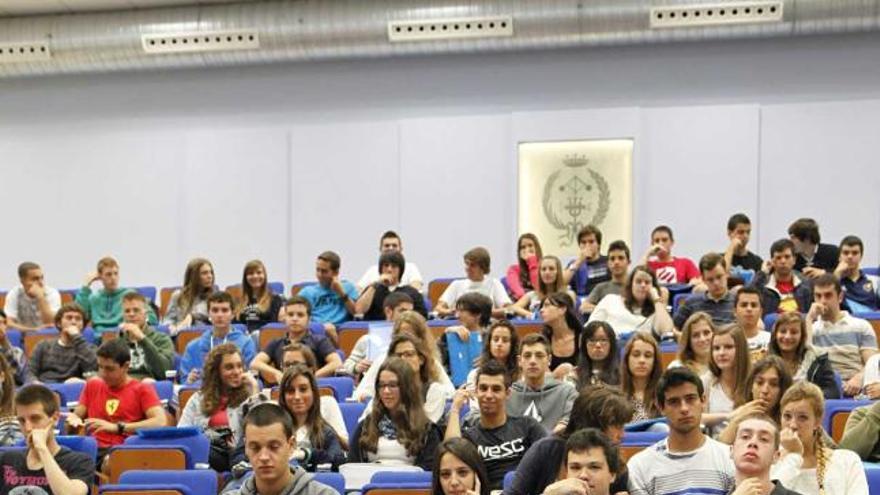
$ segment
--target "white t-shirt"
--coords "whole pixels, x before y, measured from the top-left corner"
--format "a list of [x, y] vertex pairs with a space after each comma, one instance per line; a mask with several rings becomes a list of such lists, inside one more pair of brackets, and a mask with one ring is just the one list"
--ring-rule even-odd
[[654, 315], [647, 317], [632, 312], [626, 307], [622, 296], [614, 294], [609, 294], [602, 298], [591, 314], [588, 322], [597, 321], [602, 321], [608, 323], [615, 331], [618, 336], [624, 335], [636, 331], [641, 331], [648, 332], [652, 331], [654, 323]]
[[[404, 271], [401, 277], [401, 281], [400, 285], [412, 285], [413, 282], [420, 284], [423, 282], [422, 276], [416, 264], [406, 261]], [[366, 270], [366, 271], [359, 280], [357, 284], [358, 291], [361, 291], [368, 286], [378, 281], [380, 276], [378, 265], [373, 265]]]
[[[869, 491], [864, 469], [861, 459], [854, 452], [843, 449], [837, 449], [832, 451], [831, 459], [826, 466], [824, 480], [824, 495], [868, 495]], [[800, 454], [787, 454], [771, 467], [771, 479], [777, 479], [788, 489], [804, 495], [819, 495], [819, 490], [815, 468], [809, 469], [802, 469], [803, 459]]]
[[871, 385], [869, 384], [880, 382], [880, 352], [870, 357], [865, 364], [863, 379], [864, 386]]
[[766, 350], [768, 348], [771, 338], [771, 333], [765, 330], [761, 330], [753, 337], [747, 337], [747, 343], [750, 351], [762, 350]]
[[[734, 401], [727, 396], [723, 389], [721, 382], [714, 377], [710, 372], [701, 376], [707, 395], [708, 402], [706, 413], [731, 413], [734, 409]], [[724, 421], [711, 428], [711, 433], [713, 437], [718, 435], [726, 426], [728, 422]]]
[[627, 464], [629, 475], [628, 489], [630, 495], [659, 495], [671, 493], [687, 494], [704, 493], [730, 493], [735, 486], [734, 467], [729, 446], [705, 436], [704, 444], [692, 452], [669, 452], [666, 438], [634, 455]]
[[[4, 309], [5, 314], [10, 318], [14, 318], [20, 325], [31, 327], [41, 327], [45, 326], [40, 315], [39, 307], [37, 299], [29, 297], [22, 286], [20, 285], [8, 293], [5, 300]], [[44, 286], [45, 295], [50, 308], [53, 314], [57, 312], [61, 306], [61, 297], [58, 290], [48, 286]]]
[[461, 279], [453, 281], [440, 296], [439, 301], [445, 302], [448, 307], [454, 309], [457, 301], [463, 294], [473, 292], [478, 292], [492, 299], [494, 308], [501, 308], [512, 303], [502, 283], [496, 278], [485, 277], [481, 282], [475, 282], [469, 279]]

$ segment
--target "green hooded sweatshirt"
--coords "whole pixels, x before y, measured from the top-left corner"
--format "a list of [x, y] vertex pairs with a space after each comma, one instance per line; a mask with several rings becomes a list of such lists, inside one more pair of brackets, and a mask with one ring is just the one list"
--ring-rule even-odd
[[[103, 289], [93, 292], [90, 287], [84, 286], [78, 292], [75, 298], [75, 302], [82, 307], [88, 316], [92, 326], [98, 335], [103, 334], [102, 330], [116, 327], [123, 321], [122, 299], [125, 294], [133, 291], [133, 289], [119, 288], [111, 292], [107, 292]], [[156, 325], [158, 320], [151, 306], [148, 305], [147, 321], [149, 325]]]

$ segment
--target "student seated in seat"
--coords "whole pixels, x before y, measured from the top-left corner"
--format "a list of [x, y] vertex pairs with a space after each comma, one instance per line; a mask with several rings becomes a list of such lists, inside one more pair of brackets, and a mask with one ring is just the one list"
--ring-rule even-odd
[[841, 280], [846, 302], [852, 312], [868, 312], [880, 310], [880, 277], [865, 274], [860, 267], [864, 251], [864, 244], [858, 236], [848, 235], [841, 240], [839, 248], [840, 252], [840, 261], [833, 273]]
[[790, 225], [788, 231], [789, 237], [793, 244], [796, 257], [794, 269], [801, 272], [809, 279], [814, 279], [826, 273], [832, 273], [839, 263], [839, 254], [837, 246], [830, 244], [822, 244], [817, 222], [811, 218], [800, 218]]
[[309, 474], [299, 467], [291, 466], [289, 462], [297, 448], [297, 444], [292, 420], [289, 414], [276, 404], [266, 403], [255, 406], [246, 416], [244, 430], [246, 453], [254, 468], [254, 474], [245, 480], [241, 487], [224, 493], [232, 495], [336, 495], [336, 491], [328, 486], [313, 480], [313, 475]]
[[[370, 346], [370, 342], [369, 335], [363, 335], [356, 342], [343, 364], [343, 368], [346, 373], [355, 377], [359, 377], [369, 369], [372, 364], [372, 359], [367, 356]], [[395, 292], [388, 295], [383, 302], [384, 321], [395, 322], [400, 314], [407, 311], [412, 311], [414, 306], [412, 299], [409, 295], [401, 292]], [[374, 358], [378, 356], [371, 356]]]
[[242, 442], [243, 405], [249, 397], [259, 392], [259, 386], [251, 375], [245, 372], [241, 352], [234, 344], [226, 343], [213, 347], [205, 361], [200, 390], [194, 393], [184, 408], [176, 426], [197, 426], [212, 441], [209, 462], [211, 468], [219, 472], [229, 471], [231, 465], [230, 460], [231, 448]]
[[425, 412], [423, 400], [411, 365], [398, 357], [390, 357], [382, 363], [376, 378], [375, 387], [377, 395], [367, 416], [358, 425], [351, 439], [350, 462], [381, 462], [391, 464], [415, 465], [427, 470], [433, 470], [437, 448], [442, 439], [442, 433], [439, 427], [429, 420]]
[[3, 470], [3, 475], [0, 479], [0, 494], [83, 495], [89, 494], [94, 484], [95, 462], [89, 455], [60, 446], [55, 438], [54, 429], [59, 417], [59, 407], [54, 392], [43, 386], [34, 384], [24, 387], [17, 394], [15, 400], [15, 414], [27, 439], [25, 451], [15, 450], [0, 453], [0, 464]]
[[139, 429], [166, 426], [166, 416], [153, 386], [139, 382], [128, 375], [131, 357], [128, 346], [118, 338], [103, 343], [98, 349], [97, 354], [99, 377], [90, 379], [85, 385], [75, 409], [67, 416], [66, 423], [73, 428], [85, 427], [86, 433], [96, 437], [99, 451], [99, 463], [103, 463], [103, 459], [111, 447], [124, 443], [125, 438], [135, 433]]
[[490, 490], [484, 467], [479, 454], [473, 444], [466, 440], [459, 438], [452, 438], [444, 441], [438, 448], [438, 461], [435, 465], [432, 475], [432, 495], [490, 495]]
[[491, 264], [491, 259], [488, 251], [482, 247], [476, 247], [465, 253], [464, 257], [466, 279], [454, 280], [441, 295], [435, 309], [436, 313], [442, 317], [454, 315], [457, 301], [464, 293], [478, 292], [493, 300], [493, 316], [500, 317], [504, 316], [505, 309], [512, 303], [504, 287], [498, 279], [489, 276]]
[[735, 285], [747, 285], [761, 269], [763, 264], [762, 258], [752, 252], [748, 248], [752, 227], [749, 217], [742, 213], [736, 213], [729, 218], [727, 225], [727, 235], [730, 241], [724, 253], [725, 266], [729, 269], [730, 276], [733, 280]]
[[173, 291], [162, 323], [168, 326], [172, 335], [176, 335], [181, 329], [199, 325], [205, 325], [210, 323], [208, 303], [208, 299], [215, 291], [214, 282], [215, 280], [213, 266], [206, 258], [195, 258], [188, 263], [185, 271], [183, 288]]
[[20, 285], [12, 290], [6, 295], [4, 309], [10, 327], [24, 331], [38, 330], [38, 329], [52, 324], [53, 318], [61, 306], [61, 297], [59, 291], [45, 284], [43, 271], [38, 264], [31, 262], [24, 262], [19, 265], [18, 270]]
[[265, 372], [275, 376], [276, 382], [280, 382], [283, 371], [283, 360], [284, 348], [291, 343], [299, 343], [310, 348], [318, 361], [317, 377], [332, 376], [342, 366], [342, 362], [333, 345], [326, 337], [314, 335], [309, 330], [309, 319], [311, 312], [311, 307], [308, 299], [298, 296], [293, 296], [286, 303], [283, 309], [283, 314], [287, 328], [287, 335], [271, 342], [265, 350], [261, 350], [256, 356], [251, 364], [251, 369], [257, 372]]
[[127, 343], [131, 352], [131, 364], [128, 372], [133, 378], [150, 382], [165, 380], [167, 371], [172, 370], [174, 354], [174, 345], [170, 337], [149, 325], [148, 316], [149, 306], [146, 299], [142, 294], [135, 292], [128, 292], [122, 296], [122, 308], [124, 321], [119, 327], [120, 338]]
[[249, 332], [253, 332], [270, 323], [279, 321], [284, 303], [284, 297], [278, 294], [274, 294], [268, 284], [268, 278], [265, 266], [260, 260], [251, 260], [245, 264], [242, 280], [242, 299], [236, 304], [236, 321], [246, 325]]
[[[416, 264], [410, 261], [407, 261], [403, 270], [401, 270], [401, 285], [409, 286], [419, 291], [422, 289], [423, 282], [421, 274]], [[398, 234], [394, 231], [389, 231], [384, 232], [380, 239], [380, 255], [393, 252], [403, 254], [402, 247], [402, 240]], [[358, 290], [362, 291], [370, 285], [378, 281], [380, 277], [381, 271], [379, 265], [373, 265], [367, 269], [357, 283]]]
[[308, 300], [311, 309], [310, 313], [313, 320], [324, 325], [326, 334], [334, 345], [338, 344], [337, 327], [343, 323], [350, 320], [357, 313], [356, 302], [359, 293], [353, 283], [340, 279], [339, 272], [341, 265], [341, 257], [333, 251], [325, 251], [318, 255], [316, 262], [316, 274], [317, 284], [309, 285], [303, 288], [297, 295]]
[[30, 357], [30, 369], [38, 381], [46, 383], [60, 383], [83, 382], [86, 376], [93, 374], [97, 368], [97, 363], [95, 353], [95, 347], [84, 338], [82, 331], [86, 323], [86, 316], [83, 310], [75, 303], [66, 303], [56, 312], [55, 325], [59, 332], [59, 337], [55, 339], [44, 340], [37, 344]]
[[672, 249], [675, 243], [671, 228], [664, 224], [655, 228], [651, 234], [651, 246], [644, 256], [640, 264], [648, 266], [657, 276], [659, 283], [663, 285], [674, 284], [687, 284], [695, 286], [695, 292], [703, 291], [707, 289], [702, 284], [699, 271], [691, 259], [683, 257], [676, 257], [672, 255]]
[[34, 378], [29, 368], [28, 361], [22, 348], [14, 345], [10, 341], [7, 336], [8, 328], [6, 314], [0, 309], [0, 353], [6, 360], [13, 370], [15, 386], [21, 386], [34, 380]]
[[220, 291], [211, 295], [208, 299], [208, 310], [212, 326], [206, 330], [199, 338], [188, 343], [184, 352], [180, 365], [181, 379], [188, 383], [194, 383], [199, 379], [205, 358], [212, 348], [217, 345], [229, 342], [235, 344], [241, 351], [245, 364], [249, 366], [255, 355], [255, 344], [249, 336], [232, 326], [234, 300], [231, 295], [224, 291]]
[[565, 473], [563, 479], [546, 487], [543, 495], [610, 495], [611, 487], [622, 467], [617, 449], [603, 433], [593, 428], [587, 428], [578, 431], [571, 435], [566, 442], [564, 461], [562, 470]]
[[403, 293], [409, 296], [413, 302], [414, 310], [426, 317], [427, 313], [423, 298], [418, 290], [410, 286], [403, 284], [402, 279], [406, 265], [403, 255], [399, 252], [384, 253], [380, 256], [378, 265], [380, 274], [378, 280], [364, 287], [356, 303], [356, 314], [362, 314], [364, 320], [381, 320], [384, 316], [384, 300], [391, 295], [397, 293]]
[[[126, 294], [136, 292], [132, 289], [123, 288], [119, 286], [119, 264], [113, 257], [104, 257], [97, 262], [97, 270], [88, 274], [82, 287], [76, 295], [75, 302], [83, 308], [96, 331], [97, 334], [101, 334], [103, 330], [117, 327], [123, 320], [123, 298]], [[157, 324], [158, 320], [152, 308], [148, 306], [147, 311], [147, 319], [151, 325]], [[100, 279], [103, 288], [93, 292], [90, 285]]]
[[587, 224], [578, 233], [578, 257], [567, 266], [564, 272], [565, 283], [570, 285], [571, 289], [579, 296], [588, 296], [598, 284], [611, 280], [608, 264], [608, 257], [601, 255], [602, 232], [595, 226]]
[[525, 452], [534, 444], [547, 435], [547, 431], [531, 417], [508, 416], [506, 406], [510, 393], [511, 379], [503, 365], [492, 359], [477, 370], [477, 387], [476, 394], [479, 414], [476, 419], [461, 425], [459, 417], [462, 407], [472, 396], [467, 390], [461, 389], [456, 392], [447, 420], [445, 439], [463, 437], [478, 447], [480, 456], [488, 472], [488, 481], [492, 490], [501, 489], [505, 473], [516, 469]]

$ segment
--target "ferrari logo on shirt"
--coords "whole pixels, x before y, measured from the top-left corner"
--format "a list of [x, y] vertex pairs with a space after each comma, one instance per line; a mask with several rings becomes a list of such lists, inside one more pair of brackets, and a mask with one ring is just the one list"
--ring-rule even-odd
[[117, 410], [119, 406], [120, 401], [117, 399], [108, 399], [105, 404], [105, 410], [108, 415], [112, 416]]

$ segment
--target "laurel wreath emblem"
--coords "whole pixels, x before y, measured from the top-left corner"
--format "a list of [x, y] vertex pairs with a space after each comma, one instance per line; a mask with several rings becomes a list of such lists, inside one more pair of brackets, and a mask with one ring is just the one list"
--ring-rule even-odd
[[[561, 231], [560, 236], [563, 246], [574, 242], [577, 232], [585, 225], [576, 220], [567, 222], [558, 217], [552, 206], [553, 186], [563, 170], [557, 170], [549, 176], [543, 189], [542, 202], [542, 208], [546, 218], [552, 226]], [[606, 219], [611, 203], [611, 197], [609, 185], [602, 175], [590, 168], [586, 169], [598, 188], [598, 207], [589, 223], [598, 226]]]

